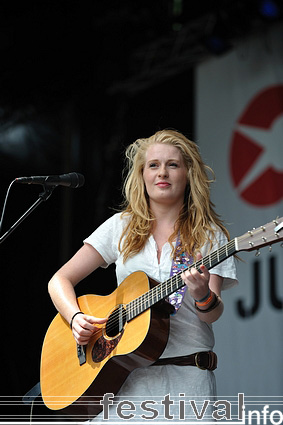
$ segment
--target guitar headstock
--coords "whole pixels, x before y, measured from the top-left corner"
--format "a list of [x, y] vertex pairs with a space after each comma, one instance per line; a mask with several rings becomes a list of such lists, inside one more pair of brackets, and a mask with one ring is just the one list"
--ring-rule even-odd
[[255, 250], [268, 245], [271, 245], [278, 242], [283, 241], [283, 216], [271, 222], [257, 228], [255, 228], [241, 236], [235, 239], [237, 240], [236, 247], [237, 251], [250, 251]]

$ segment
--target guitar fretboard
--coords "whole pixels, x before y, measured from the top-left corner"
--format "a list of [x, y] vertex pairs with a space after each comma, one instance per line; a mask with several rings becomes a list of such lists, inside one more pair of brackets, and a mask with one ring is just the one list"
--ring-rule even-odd
[[133, 300], [126, 305], [126, 320], [129, 321], [133, 319], [160, 301], [164, 299], [184, 286], [184, 281], [180, 278], [183, 271], [195, 268], [200, 271], [200, 266], [205, 265], [208, 270], [215, 266], [236, 253], [236, 238], [235, 238], [215, 251], [209, 254], [193, 264], [161, 283], [150, 289], [150, 290], [134, 300]]

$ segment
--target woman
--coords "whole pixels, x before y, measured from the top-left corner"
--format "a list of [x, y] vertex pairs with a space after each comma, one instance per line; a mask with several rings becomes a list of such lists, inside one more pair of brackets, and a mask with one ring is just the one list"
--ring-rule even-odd
[[[49, 284], [49, 292], [57, 309], [71, 325], [74, 337], [78, 344], [87, 344], [98, 324], [106, 323], [107, 319], [86, 315], [79, 311], [74, 288], [79, 282], [99, 267], [105, 267], [115, 262], [118, 286], [132, 272], [141, 270], [157, 281], [165, 281], [172, 274], [227, 242], [228, 233], [215, 212], [210, 197], [209, 189], [210, 181], [206, 173], [211, 170], [202, 161], [196, 145], [179, 132], [171, 130], [163, 130], [146, 139], [139, 139], [127, 148], [128, 173], [124, 186], [125, 205], [122, 213], [115, 214], [103, 224], [86, 239], [81, 249], [54, 275]], [[163, 359], [186, 356], [193, 353], [213, 350], [214, 338], [211, 323], [216, 321], [223, 313], [223, 302], [221, 298], [221, 290], [236, 284], [236, 278], [233, 258], [229, 258], [209, 271], [204, 265], [184, 271], [181, 276], [187, 290], [183, 293], [174, 294], [169, 299], [176, 308], [176, 313], [170, 317], [170, 333], [167, 345], [161, 357]], [[185, 395], [196, 401], [211, 399], [215, 396], [215, 381], [213, 372], [207, 369], [203, 370], [195, 366], [177, 365], [173, 361], [159, 360], [159, 364], [134, 370], [129, 376], [119, 392], [118, 396], [134, 400], [135, 408], [133, 419], [140, 420], [145, 411], [140, 408], [142, 400], [149, 399], [155, 400], [154, 408], [158, 414], [151, 413], [153, 419], [180, 418], [180, 396], [183, 401]], [[191, 407], [186, 406], [186, 418], [195, 419], [203, 404], [197, 410], [189, 403]], [[168, 394], [176, 400], [166, 407], [163, 398]], [[113, 406], [110, 419], [121, 419]], [[207, 414], [212, 403], [208, 409], [204, 409]]]

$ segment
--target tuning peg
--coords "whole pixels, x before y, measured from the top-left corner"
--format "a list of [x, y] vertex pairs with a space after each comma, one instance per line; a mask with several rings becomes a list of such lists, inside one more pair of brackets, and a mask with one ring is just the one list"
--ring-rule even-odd
[[269, 252], [272, 252], [272, 246], [270, 244], [269, 248]]
[[283, 229], [283, 221], [280, 223], [279, 223], [276, 221], [273, 222], [277, 225], [276, 226], [274, 229], [274, 233], [279, 236], [278, 232]]
[[255, 254], [256, 257], [259, 257], [261, 254], [260, 250], [257, 250]]

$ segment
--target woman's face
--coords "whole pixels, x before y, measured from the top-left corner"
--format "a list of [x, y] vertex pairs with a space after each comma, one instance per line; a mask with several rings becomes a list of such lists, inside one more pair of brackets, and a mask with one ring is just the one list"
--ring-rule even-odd
[[187, 184], [187, 170], [185, 166], [183, 158], [179, 149], [175, 146], [164, 144], [155, 144], [148, 147], [145, 157], [145, 164], [143, 172], [143, 177], [146, 189], [152, 207], [152, 203], [173, 204], [179, 203], [181, 207], [184, 200], [184, 195]]

